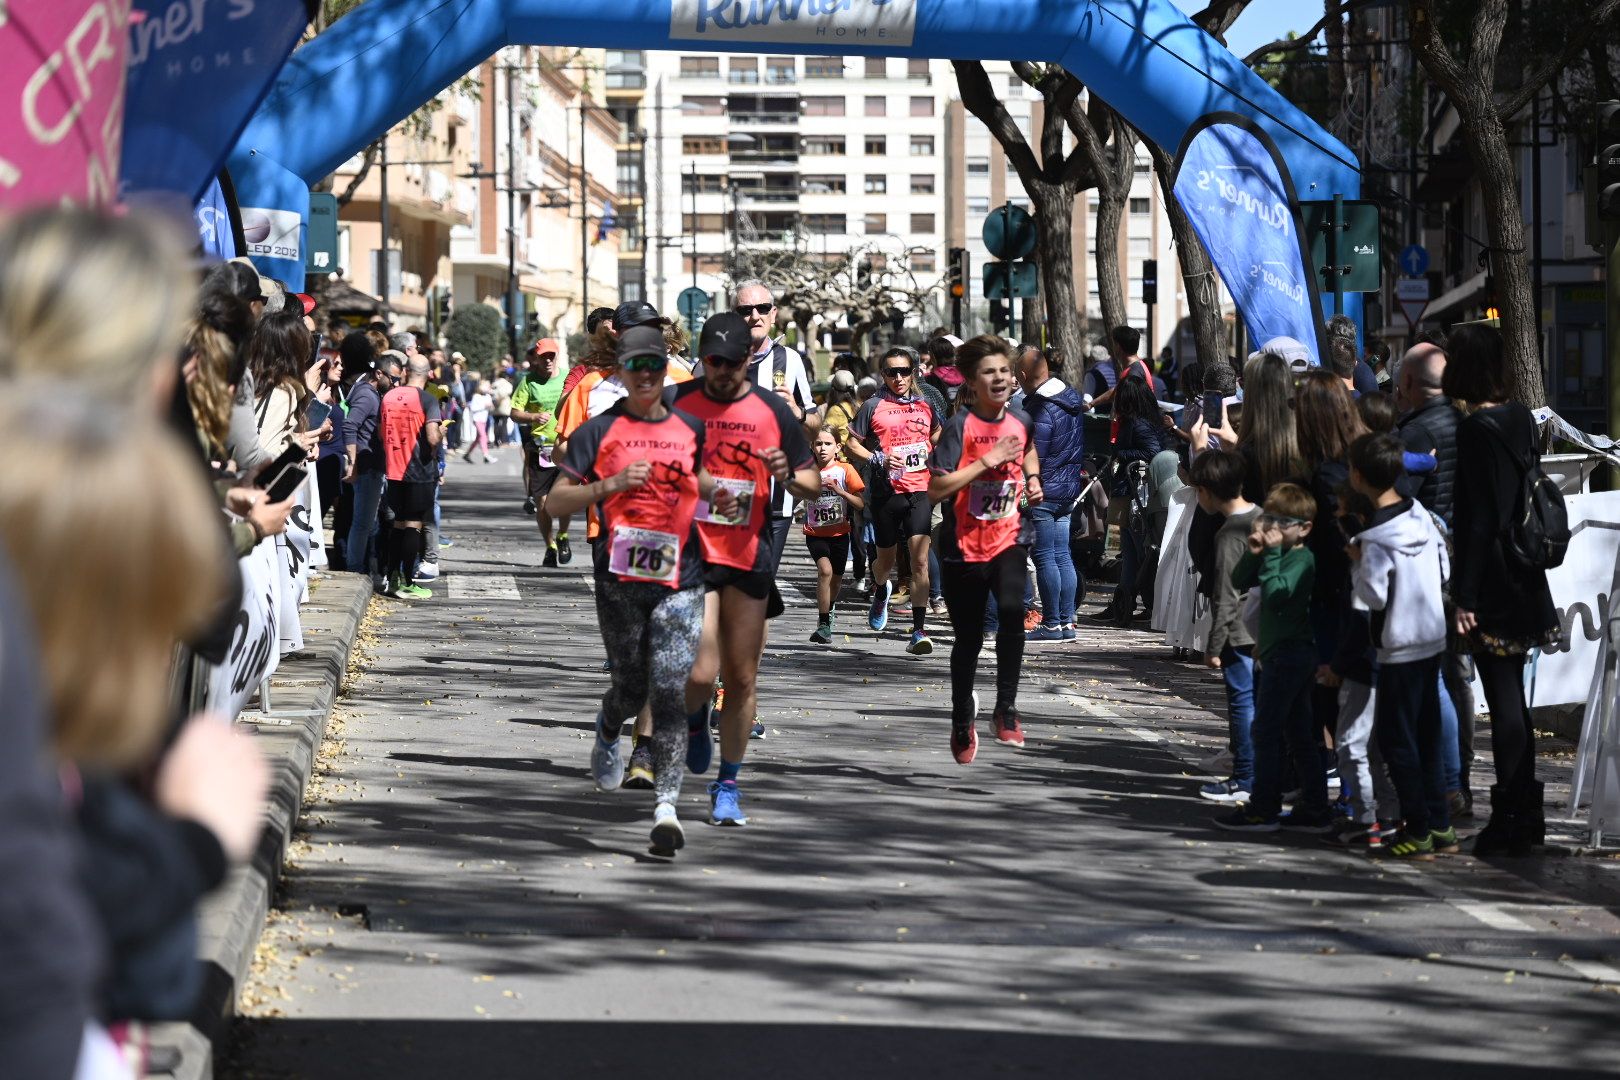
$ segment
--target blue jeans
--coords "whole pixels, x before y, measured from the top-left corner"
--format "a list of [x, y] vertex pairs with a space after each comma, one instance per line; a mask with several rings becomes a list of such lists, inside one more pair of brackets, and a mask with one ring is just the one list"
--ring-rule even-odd
[[1439, 704], [1441, 735], [1440, 753], [1445, 789], [1448, 793], [1462, 789], [1461, 772], [1461, 750], [1458, 735], [1459, 716], [1455, 705], [1445, 685], [1442, 672], [1439, 691]]
[[1032, 514], [1036, 529], [1036, 539], [1033, 553], [1044, 621], [1048, 627], [1071, 624], [1075, 621], [1075, 600], [1077, 588], [1077, 575], [1070, 547], [1071, 508], [1061, 509], [1041, 504], [1034, 507]]
[[941, 568], [935, 545], [931, 543], [928, 556], [930, 583], [930, 600], [943, 598], [943, 589]]
[[1231, 778], [1246, 790], [1252, 790], [1254, 779], [1254, 748], [1251, 736], [1251, 729], [1254, 717], [1254, 666], [1251, 647], [1226, 646], [1221, 653], [1221, 669], [1226, 691], [1229, 722], [1229, 741], [1232, 757]]
[[353, 512], [349, 534], [345, 546], [345, 565], [349, 571], [365, 574], [370, 573], [371, 559], [376, 554], [375, 543], [380, 503], [385, 482], [385, 473], [378, 472], [357, 472], [353, 481]]
[[1252, 814], [1270, 817], [1281, 811], [1283, 753], [1293, 763], [1302, 791], [1299, 809], [1306, 814], [1325, 816], [1328, 812], [1326, 778], [1319, 733], [1310, 704], [1316, 666], [1316, 651], [1313, 641], [1289, 641], [1278, 644], [1269, 656], [1262, 657], [1256, 713], [1251, 730], [1254, 748], [1255, 778], [1249, 807]]
[[1137, 598], [1138, 584], [1137, 580], [1143, 555], [1140, 536], [1130, 526], [1130, 520], [1128, 515], [1121, 527], [1121, 546], [1120, 579], [1114, 595], [1114, 605], [1121, 615], [1128, 615], [1134, 612]]

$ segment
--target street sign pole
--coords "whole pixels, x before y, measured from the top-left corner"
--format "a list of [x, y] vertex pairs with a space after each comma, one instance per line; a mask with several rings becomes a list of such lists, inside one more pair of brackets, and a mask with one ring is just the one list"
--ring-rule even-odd
[[1328, 246], [1329, 271], [1333, 284], [1334, 314], [1343, 314], [1343, 274], [1340, 267], [1339, 250], [1340, 233], [1343, 226], [1344, 216], [1342, 193], [1333, 194], [1333, 214], [1329, 225]]

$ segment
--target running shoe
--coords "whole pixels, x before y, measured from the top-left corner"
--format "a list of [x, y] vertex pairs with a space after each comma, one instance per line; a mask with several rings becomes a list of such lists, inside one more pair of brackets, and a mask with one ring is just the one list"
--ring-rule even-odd
[[1454, 827], [1449, 827], [1444, 830], [1430, 830], [1429, 838], [1436, 854], [1460, 854], [1460, 847], [1459, 840]]
[[619, 739], [606, 740], [603, 735], [604, 717], [599, 709], [596, 717], [594, 741], [591, 756], [591, 774], [599, 790], [610, 791], [619, 788], [623, 783], [625, 772], [625, 763]]
[[498, 463], [499, 459], [494, 455], [485, 453], [484, 464], [491, 464]]
[[655, 807], [653, 826], [651, 832], [651, 850], [654, 854], [671, 856], [684, 845], [684, 831], [678, 819], [674, 805], [667, 802], [658, 802]]
[[937, 596], [930, 599], [929, 607], [932, 614], [939, 616], [945, 615], [949, 612], [943, 596]]
[[950, 740], [952, 755], [959, 765], [969, 765], [975, 759], [978, 743], [976, 731], [973, 724], [961, 725], [953, 723]]
[[1372, 839], [1378, 831], [1377, 824], [1363, 824], [1352, 818], [1337, 821], [1332, 829], [1322, 837], [1324, 841], [1336, 847], [1353, 848], [1375, 846]]
[[402, 584], [398, 587], [396, 595], [403, 598], [417, 600], [428, 599], [432, 597], [431, 590], [413, 583], [411, 584]]
[[1392, 857], [1405, 860], [1426, 861], [1434, 861], [1435, 847], [1432, 835], [1426, 834], [1419, 840], [1403, 830], [1399, 835], [1383, 845], [1383, 851]]
[[1276, 832], [1280, 829], [1278, 815], [1263, 815], [1251, 813], [1245, 808], [1239, 808], [1228, 813], [1215, 817], [1212, 822], [1219, 828], [1229, 831], [1252, 832]]
[[1066, 640], [1061, 627], [1047, 625], [1042, 623], [1035, 628], [1026, 632], [1026, 642], [1050, 642]]
[[918, 656], [929, 655], [933, 650], [933, 643], [924, 630], [918, 630], [913, 632], [906, 650], [910, 654]]
[[1333, 830], [1333, 817], [1327, 812], [1313, 814], [1300, 808], [1295, 808], [1277, 818], [1277, 824], [1280, 829], [1286, 831], [1316, 834], [1326, 834]]
[[1368, 846], [1371, 851], [1377, 852], [1390, 845], [1400, 836], [1400, 828], [1401, 822], [1397, 820], [1385, 820], [1381, 819], [1374, 830], [1370, 831], [1368, 837]]
[[756, 717], [750, 731], [750, 739], [764, 740], [767, 736], [767, 731], [763, 722]]
[[738, 786], [734, 781], [716, 781], [709, 784], [708, 791], [711, 798], [711, 811], [710, 824], [720, 826], [746, 826], [747, 820], [740, 809]]
[[524, 500], [523, 509], [524, 514], [531, 516], [535, 514], [538, 508], [536, 501], [533, 497], [529, 497]]
[[425, 583], [435, 581], [439, 576], [439, 567], [437, 561], [425, 561], [420, 562], [412, 581], [418, 583]]
[[1472, 819], [1474, 815], [1472, 792], [1465, 790], [1459, 790], [1448, 793], [1449, 817], [1454, 820], [1461, 819]]
[[1199, 789], [1200, 797], [1214, 802], [1236, 804], [1246, 803], [1250, 796], [1249, 790], [1236, 780], [1229, 778], [1202, 785]]
[[812, 634], [809, 639], [813, 643], [824, 645], [832, 645], [832, 635], [830, 626], [821, 623]]
[[454, 541], [451, 539], [441, 535], [438, 541], [438, 547], [441, 549], [448, 549], [454, 546]]
[[888, 603], [893, 590], [892, 583], [885, 582], [881, 589], [874, 589], [873, 596], [869, 609], [869, 627], [874, 631], [881, 632], [886, 628], [888, 617]]
[[713, 742], [709, 727], [708, 716], [709, 710], [705, 708], [696, 714], [698, 721], [694, 724], [689, 716], [688, 741], [686, 760], [688, 771], [700, 775], [707, 772], [712, 762]]
[[1069, 623], [1063, 626], [1062, 631], [1063, 640], [1077, 640], [1077, 630], [1075, 624]]
[[555, 545], [547, 547], [543, 560], [543, 567], [550, 568], [554, 568], [558, 566], [558, 551]]
[[572, 561], [572, 551], [568, 537], [564, 534], [558, 534], [556, 541], [556, 546], [559, 563], [565, 565]]
[[992, 730], [998, 743], [1016, 748], [1024, 748], [1025, 740], [1019, 721], [1019, 714], [1015, 707], [997, 705], [992, 716]]
[[628, 770], [621, 786], [630, 789], [652, 789], [654, 785], [653, 758], [650, 740], [634, 746], [629, 761]]
[[1025, 612], [1024, 623], [1024, 628], [1026, 632], [1032, 630], [1041, 625], [1044, 617], [1042, 612], [1036, 608], [1032, 608]]

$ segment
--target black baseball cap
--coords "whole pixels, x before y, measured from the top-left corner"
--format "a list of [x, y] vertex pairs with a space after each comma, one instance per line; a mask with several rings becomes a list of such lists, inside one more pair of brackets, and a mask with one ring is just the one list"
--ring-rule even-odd
[[631, 301], [621, 304], [612, 314], [612, 324], [615, 331], [622, 334], [631, 327], [642, 326], [656, 323], [660, 315], [653, 306], [643, 301]]
[[651, 356], [667, 359], [668, 354], [663, 334], [656, 326], [630, 326], [620, 334], [617, 342], [616, 357], [621, 365], [632, 359]]
[[586, 329], [588, 334], [594, 334], [601, 322], [612, 319], [614, 313], [612, 309], [605, 307], [598, 307], [589, 313], [586, 320]]
[[718, 313], [707, 319], [702, 328], [697, 355], [701, 361], [712, 357], [735, 363], [748, 359], [751, 349], [751, 331], [747, 320], [735, 311], [726, 310]]

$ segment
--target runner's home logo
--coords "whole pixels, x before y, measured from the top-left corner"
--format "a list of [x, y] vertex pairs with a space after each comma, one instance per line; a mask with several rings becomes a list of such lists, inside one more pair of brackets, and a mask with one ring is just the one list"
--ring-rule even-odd
[[675, 39], [815, 44], [833, 41], [907, 47], [913, 43], [917, 0], [671, 0], [670, 36]]

